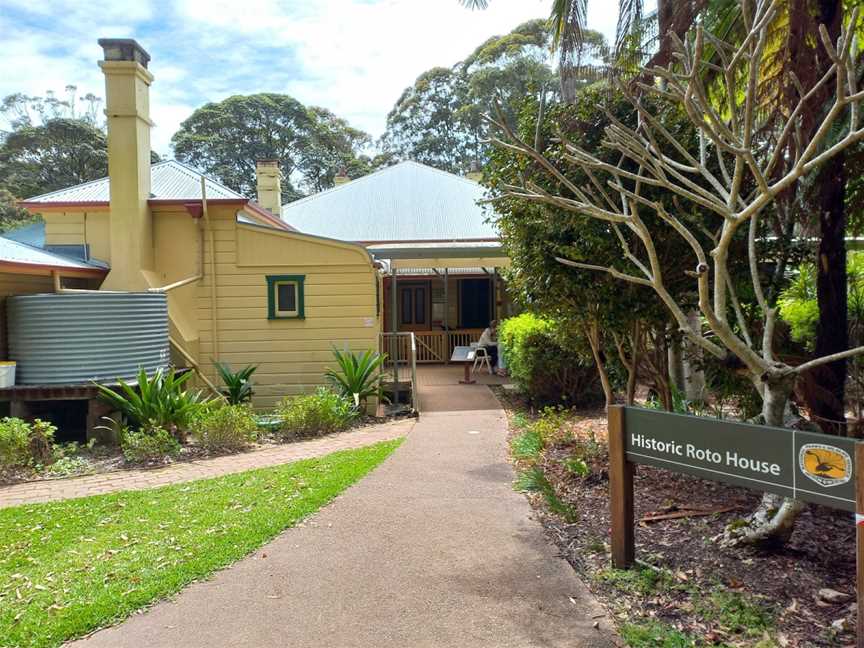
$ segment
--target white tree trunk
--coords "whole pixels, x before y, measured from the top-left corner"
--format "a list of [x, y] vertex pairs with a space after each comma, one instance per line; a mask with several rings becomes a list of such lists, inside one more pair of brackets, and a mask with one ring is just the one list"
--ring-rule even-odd
[[[746, 519], [744, 524], [735, 521], [727, 527], [721, 537], [720, 542], [724, 547], [745, 544], [769, 546], [784, 545], [791, 537], [796, 519], [805, 506], [804, 502], [766, 492], [755, 511]], [[789, 402], [793, 383], [787, 379], [779, 382], [765, 382], [763, 388], [762, 424], [777, 427], [785, 427], [791, 418]]]

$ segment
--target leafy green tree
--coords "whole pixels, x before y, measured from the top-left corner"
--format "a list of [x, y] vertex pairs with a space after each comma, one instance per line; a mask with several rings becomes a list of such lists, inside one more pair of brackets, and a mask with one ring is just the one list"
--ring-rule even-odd
[[0, 103], [0, 112], [7, 120], [13, 131], [26, 127], [38, 126], [55, 119], [71, 119], [81, 121], [104, 130], [104, 125], [100, 112], [102, 99], [90, 93], [78, 98], [76, 85], [67, 85], [65, 88], [66, 98], [59, 98], [53, 91], [49, 91], [43, 96], [32, 96], [21, 93], [14, 93], [6, 96]]
[[344, 121], [323, 108], [308, 108], [287, 94], [262, 93], [248, 96], [236, 95], [219, 102], [205, 104], [183, 122], [171, 139], [177, 158], [201, 169], [242, 194], [250, 196], [255, 195], [255, 166], [258, 159], [278, 159], [285, 179], [282, 186], [284, 203], [297, 198], [306, 192], [319, 190], [332, 185], [332, 178], [340, 168], [351, 163], [369, 141], [368, 135], [351, 127]]
[[17, 205], [16, 200], [12, 193], [5, 189], [0, 189], [0, 233], [4, 233], [37, 221], [38, 217]]
[[[614, 266], [624, 273], [638, 270], [631, 262], [621, 257], [620, 241], [611, 233], [608, 223], [585, 217], [575, 217], [565, 209], [554, 205], [523, 201], [519, 196], [499, 193], [503, 187], [528, 183], [550, 193], [557, 189], [557, 181], [511, 148], [496, 147], [486, 168], [486, 182], [496, 196], [496, 222], [512, 264], [507, 274], [508, 288], [522, 306], [572, 329], [570, 339], [581, 339], [589, 346], [609, 404], [613, 401], [614, 373], [623, 368], [625, 402], [632, 402], [637, 376], [652, 384], [666, 408], [672, 406], [672, 393], [667, 362], [667, 347], [675, 326], [669, 314], [648, 286], [622, 283], [605, 274], [586, 280], [580, 273], [558, 262], [556, 257], [603, 266]], [[562, 160], [556, 138], [563, 136], [572, 144], [597, 152], [609, 162], [617, 162], [614, 153], [600, 150], [605, 130], [614, 121], [635, 126], [637, 119], [635, 108], [622, 96], [613, 92], [604, 84], [596, 84], [577, 93], [574, 104], [561, 103], [548, 107], [538, 128], [538, 102], [525, 102], [519, 120], [519, 137], [539, 140], [541, 152], [562, 163], [573, 183], [589, 185], [590, 180], [583, 170]], [[659, 219], [653, 220], [658, 250], [670, 288], [684, 308], [695, 309], [697, 298], [686, 272], [691, 270], [690, 249]], [[683, 115], [669, 109], [663, 115], [664, 126], [681, 142], [696, 145], [696, 132]], [[656, 190], [645, 199], [658, 199], [661, 192]], [[632, 240], [627, 244], [637, 250], [637, 242]]]
[[35, 126], [23, 126], [9, 133], [0, 146], [0, 185], [17, 197], [22, 198], [60, 189], [107, 176], [107, 137], [103, 131], [87, 122], [75, 119], [57, 118]]
[[299, 171], [303, 176], [305, 188], [312, 192], [318, 192], [333, 186], [334, 178], [341, 171], [346, 171], [352, 179], [359, 176], [352, 176], [351, 172], [357, 173], [362, 167], [357, 152], [371, 145], [371, 138], [367, 133], [351, 127], [346, 120], [338, 117], [328, 110], [320, 107], [312, 107], [308, 109], [312, 119], [312, 127], [309, 140], [301, 150], [299, 165]]
[[387, 129], [380, 142], [381, 149], [401, 159], [412, 159], [453, 173], [464, 174], [482, 166], [488, 154], [487, 127], [482, 115], [490, 111], [494, 102], [500, 101], [506, 108], [509, 119], [515, 120], [515, 108], [526, 95], [536, 95], [544, 90], [553, 91], [556, 85], [549, 44], [550, 39], [544, 20], [533, 20], [520, 25], [507, 35], [492, 37], [479, 46], [463, 61], [450, 68], [437, 67], [423, 73], [399, 98], [387, 118]]

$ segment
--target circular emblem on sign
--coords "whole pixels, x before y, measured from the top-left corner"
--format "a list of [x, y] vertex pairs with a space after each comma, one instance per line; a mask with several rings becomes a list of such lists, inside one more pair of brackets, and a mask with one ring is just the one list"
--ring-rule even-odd
[[838, 447], [822, 444], [804, 444], [799, 450], [799, 466], [801, 471], [813, 481], [824, 487], [836, 486], [846, 483], [851, 479], [852, 471], [852, 460], [848, 453]]

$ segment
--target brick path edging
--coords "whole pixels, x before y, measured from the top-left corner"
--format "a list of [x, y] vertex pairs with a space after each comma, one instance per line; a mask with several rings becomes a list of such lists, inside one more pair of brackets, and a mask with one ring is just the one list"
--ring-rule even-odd
[[36, 503], [76, 498], [127, 490], [136, 490], [213, 477], [260, 468], [274, 466], [306, 458], [313, 458], [341, 450], [352, 449], [404, 436], [413, 428], [415, 421], [411, 419], [376, 425], [312, 440], [280, 445], [250, 452], [180, 463], [153, 469], [132, 469], [63, 479], [35, 481], [0, 487], [0, 508]]

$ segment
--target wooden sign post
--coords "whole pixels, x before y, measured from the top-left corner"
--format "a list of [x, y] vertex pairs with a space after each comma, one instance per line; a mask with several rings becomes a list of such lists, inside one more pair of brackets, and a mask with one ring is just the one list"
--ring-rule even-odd
[[635, 561], [634, 470], [636, 464], [643, 464], [765, 492], [770, 492], [855, 513], [857, 579], [857, 648], [864, 648], [864, 444], [848, 438], [716, 419], [688, 416], [640, 408], [613, 406], [608, 411], [609, 474], [612, 566], [618, 569], [629, 569]]

